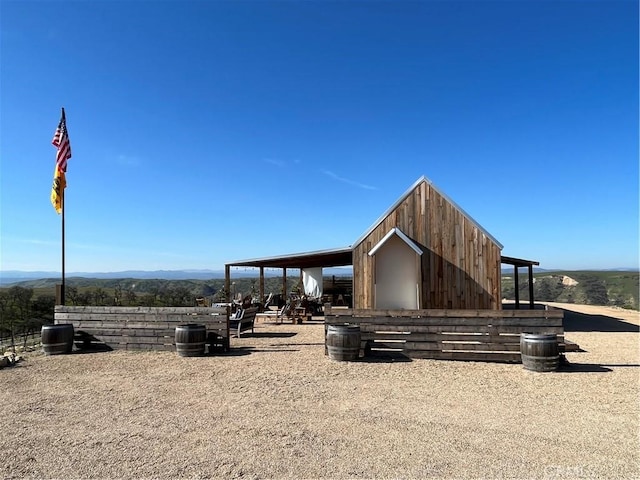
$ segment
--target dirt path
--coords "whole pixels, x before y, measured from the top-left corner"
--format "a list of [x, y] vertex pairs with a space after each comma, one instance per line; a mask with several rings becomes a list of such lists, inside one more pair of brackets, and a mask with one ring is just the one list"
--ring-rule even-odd
[[[0, 472], [3, 478], [463, 478], [640, 478], [638, 379], [640, 360], [637, 331], [572, 331], [568, 336], [587, 351], [569, 354], [570, 368], [549, 374], [525, 371], [521, 365], [423, 360], [404, 362], [381, 359], [355, 362], [333, 362], [323, 355], [323, 324], [276, 325], [259, 323], [254, 336], [233, 340], [231, 354], [185, 359], [174, 354], [115, 352], [53, 356], [31, 353], [19, 367], [0, 370], [0, 381], [6, 396], [0, 406]], [[598, 311], [595, 315], [608, 316], [611, 312]]]

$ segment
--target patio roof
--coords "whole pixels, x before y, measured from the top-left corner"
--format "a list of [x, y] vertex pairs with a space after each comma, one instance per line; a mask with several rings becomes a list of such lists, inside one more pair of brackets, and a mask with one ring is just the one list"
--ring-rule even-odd
[[516, 267], [531, 267], [535, 265], [539, 267], [539, 262], [537, 261], [523, 259], [505, 256], [501, 256], [501, 263], [504, 264], [512, 265]]
[[353, 264], [352, 255], [353, 249], [350, 246], [341, 248], [290, 254], [237, 261], [227, 263], [226, 266], [231, 267], [253, 267], [276, 268], [301, 268], [328, 267], [350, 266]]
[[[289, 254], [228, 262], [225, 266], [232, 267], [297, 268], [331, 267], [348, 266], [353, 265], [352, 253], [353, 251], [351, 247], [340, 248]], [[501, 263], [515, 266], [516, 267], [529, 267], [540, 264], [537, 261], [501, 256]]]

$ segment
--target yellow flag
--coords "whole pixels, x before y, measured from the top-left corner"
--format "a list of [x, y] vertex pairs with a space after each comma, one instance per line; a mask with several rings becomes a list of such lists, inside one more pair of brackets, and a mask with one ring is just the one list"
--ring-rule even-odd
[[56, 164], [54, 175], [52, 190], [51, 193], [51, 202], [55, 209], [58, 214], [60, 214], [62, 210], [62, 206], [64, 191], [66, 187], [66, 182], [65, 173], [59, 169]]

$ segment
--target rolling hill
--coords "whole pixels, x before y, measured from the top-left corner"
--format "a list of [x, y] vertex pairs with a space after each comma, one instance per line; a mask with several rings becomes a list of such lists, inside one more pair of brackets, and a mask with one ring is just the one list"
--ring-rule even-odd
[[[616, 271], [547, 271], [534, 273], [534, 300], [541, 301], [560, 302], [592, 305], [615, 306], [634, 309], [640, 308], [638, 300], [640, 288], [638, 271], [614, 270]], [[515, 299], [514, 281], [513, 274], [503, 273], [502, 278], [502, 297], [511, 300]], [[520, 299], [529, 300], [529, 283], [527, 274], [520, 273], [519, 282]]]
[[[615, 306], [639, 310], [640, 275], [638, 271], [618, 270], [609, 271], [542, 271], [534, 272], [534, 300], [543, 301], [610, 306]], [[161, 272], [147, 272], [147, 278], [122, 277], [118, 278], [100, 278], [80, 276], [71, 276], [66, 278], [66, 286], [76, 288], [80, 293], [93, 292], [99, 289], [108, 297], [114, 295], [117, 289], [122, 292], [128, 291], [137, 295], [156, 294], [169, 290], [178, 290], [194, 297], [215, 295], [224, 285], [223, 275], [205, 278], [149, 278]], [[36, 295], [53, 295], [60, 278], [23, 279], [9, 284], [4, 284], [0, 289], [17, 286], [34, 289]], [[234, 288], [236, 293], [247, 294], [258, 291], [257, 276], [246, 274], [242, 276], [234, 274]], [[513, 272], [504, 271], [502, 277], [502, 297], [509, 300], [515, 299]], [[265, 278], [265, 293], [281, 293], [281, 277], [270, 276]], [[519, 278], [520, 299], [524, 301], [529, 299], [529, 284], [526, 272], [521, 271]], [[290, 276], [287, 283], [289, 291], [298, 284], [297, 276]], [[177, 277], [188, 277], [188, 272], [181, 272]]]

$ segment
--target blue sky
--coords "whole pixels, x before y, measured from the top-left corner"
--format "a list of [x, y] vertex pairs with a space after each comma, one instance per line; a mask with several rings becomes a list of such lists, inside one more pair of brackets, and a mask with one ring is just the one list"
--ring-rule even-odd
[[117, 1], [4, 1], [0, 5], [1, 270], [61, 270], [61, 220], [49, 201], [55, 157], [51, 139], [64, 105], [73, 154], [68, 164], [66, 198], [66, 271], [217, 269], [234, 260], [349, 246], [423, 174], [504, 245], [503, 255], [538, 260], [543, 268], [580, 269], [638, 267], [638, 3], [634, 1], [317, 2]]

